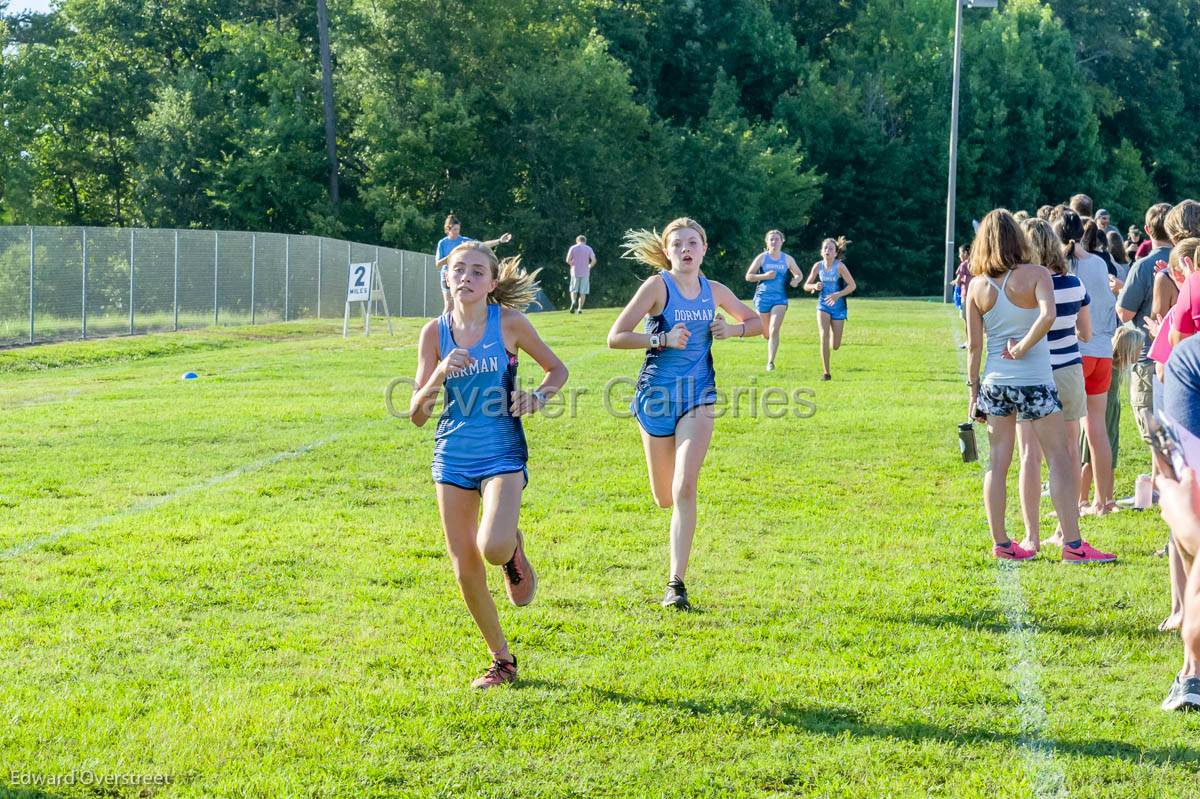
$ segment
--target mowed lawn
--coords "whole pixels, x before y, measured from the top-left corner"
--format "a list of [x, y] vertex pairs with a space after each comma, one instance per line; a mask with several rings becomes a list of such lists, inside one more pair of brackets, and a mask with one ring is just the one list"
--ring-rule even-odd
[[[938, 303], [854, 300], [832, 383], [821, 383], [812, 300], [793, 302], [775, 372], [764, 373], [765, 341], [719, 341], [714, 349], [719, 386], [811, 388], [812, 417], [727, 416], [719, 420], [700, 484], [699, 527], [687, 582], [696, 613], [664, 612], [669, 513], [652, 504], [636, 422], [604, 411], [605, 383], [635, 376], [642, 354], [604, 348], [614, 309], [534, 315], [538, 330], [569, 366], [578, 412], [526, 423], [532, 461], [521, 521], [541, 581], [536, 603], [520, 610], [507, 605], [497, 569], [492, 586], [522, 674], [520, 687], [478, 694], [467, 687], [487, 664], [487, 652], [459, 596], [442, 539], [429, 471], [434, 431], [387, 415], [384, 386], [413, 372], [418, 319], [343, 340], [334, 324], [310, 322], [0, 351], [0, 794], [12, 796], [330, 797], [1061, 796], [1183, 797], [1200, 795], [1200, 719], [1158, 709], [1181, 659], [1178, 637], [1155, 630], [1169, 608], [1164, 525], [1155, 511], [1085, 521], [1085, 536], [1122, 557], [1115, 566], [1062, 566], [1054, 549], [1012, 571], [992, 561], [980, 493], [980, 466], [960, 462], [955, 426], [967, 413], [956, 314]], [[169, 776], [168, 786], [32, 785], [32, 779], [84, 773]], [[1117, 490], [1124, 496], [1149, 461], [1125, 415]], [[1008, 516], [1019, 537], [1014, 470]], [[523, 382], [540, 371], [523, 357]]]

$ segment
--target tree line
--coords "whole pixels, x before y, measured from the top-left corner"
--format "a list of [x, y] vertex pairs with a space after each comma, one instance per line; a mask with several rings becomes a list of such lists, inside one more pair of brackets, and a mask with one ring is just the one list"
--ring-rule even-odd
[[[316, 3], [285, 0], [65, 0], [50, 15], [10, 14], [0, 0], [0, 224], [140, 225], [311, 233], [430, 251], [450, 211], [478, 238], [513, 231], [514, 246], [557, 298], [565, 291], [565, 249], [582, 232], [602, 261], [594, 289], [600, 302], [623, 299], [643, 272], [617, 257], [622, 231], [692, 214], [706, 226], [712, 243], [706, 271], [736, 286], [768, 229], [781, 228], [801, 265], [814, 261], [821, 237], [843, 235], [857, 243], [847, 255], [864, 294], [939, 294], [941, 285], [954, 0], [377, 0], [329, 0], [341, 200], [329, 200]], [[999, 10], [964, 10], [957, 239], [969, 239], [971, 218], [995, 206], [1029, 209], [1085, 191], [1122, 226], [1138, 222], [1149, 203], [1200, 194], [1200, 164], [1191, 109], [1200, 108], [1198, 0], [1001, 0]]]

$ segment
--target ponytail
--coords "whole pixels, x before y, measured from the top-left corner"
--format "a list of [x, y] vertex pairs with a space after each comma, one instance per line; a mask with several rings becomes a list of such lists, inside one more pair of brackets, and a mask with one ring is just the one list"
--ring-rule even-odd
[[493, 268], [497, 287], [489, 294], [489, 302], [505, 307], [523, 311], [536, 299], [539, 289], [536, 278], [542, 269], [529, 273], [520, 266], [520, 256], [506, 258]]
[[670, 234], [678, 230], [690, 228], [698, 233], [703, 243], [707, 246], [707, 236], [701, 225], [693, 219], [686, 217], [681, 217], [669, 222], [661, 234], [653, 230], [627, 230], [623, 240], [623, 258], [637, 261], [656, 269], [667, 271], [672, 267], [666, 249]]
[[490, 267], [496, 286], [488, 296], [488, 302], [523, 312], [536, 298], [540, 288], [536, 280], [541, 269], [529, 273], [520, 266], [520, 256], [499, 260], [490, 247], [480, 241], [467, 241], [455, 247], [448, 256], [448, 263], [453, 263], [457, 253], [474, 250], [484, 254]]

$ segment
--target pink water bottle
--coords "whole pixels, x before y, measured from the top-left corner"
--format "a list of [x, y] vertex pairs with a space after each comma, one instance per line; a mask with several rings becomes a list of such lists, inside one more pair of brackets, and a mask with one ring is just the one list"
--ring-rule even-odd
[[1153, 491], [1151, 475], [1147, 474], [1139, 474], [1135, 481], [1134, 500], [1134, 509], [1139, 510], [1145, 510], [1151, 507], [1153, 501], [1152, 496]]

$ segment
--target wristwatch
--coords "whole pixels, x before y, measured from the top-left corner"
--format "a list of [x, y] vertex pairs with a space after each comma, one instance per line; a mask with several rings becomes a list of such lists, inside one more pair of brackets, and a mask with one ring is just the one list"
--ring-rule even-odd
[[662, 349], [665, 345], [665, 338], [662, 334], [654, 333], [650, 335], [649, 346], [653, 349]]
[[544, 393], [539, 389], [535, 389], [535, 390], [531, 392], [531, 396], [535, 398], [538, 402], [541, 407], [545, 407], [548, 402], [548, 399]]

